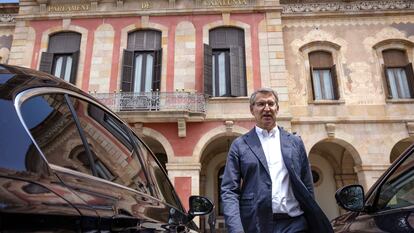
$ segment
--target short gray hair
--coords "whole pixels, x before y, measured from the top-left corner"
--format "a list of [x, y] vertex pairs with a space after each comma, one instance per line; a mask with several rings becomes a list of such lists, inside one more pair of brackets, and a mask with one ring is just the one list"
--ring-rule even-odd
[[275, 97], [276, 105], [277, 107], [278, 105], [278, 101], [279, 101], [277, 92], [270, 88], [259, 88], [251, 94], [250, 99], [250, 106], [253, 106], [255, 104], [255, 100], [256, 96], [258, 93], [267, 94], [271, 94]]

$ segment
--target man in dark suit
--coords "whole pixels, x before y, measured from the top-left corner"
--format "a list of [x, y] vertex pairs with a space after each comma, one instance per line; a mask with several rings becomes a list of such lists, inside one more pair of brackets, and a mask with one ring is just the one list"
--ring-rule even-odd
[[291, 134], [276, 125], [276, 116], [279, 110], [278, 97], [275, 91], [269, 88], [261, 88], [253, 93], [250, 98], [250, 110], [256, 121], [256, 126], [249, 132], [236, 139], [232, 144], [229, 152], [221, 186], [221, 195], [226, 226], [230, 233], [287, 233], [308, 232], [327, 233], [334, 232], [327, 218], [314, 199], [312, 176], [304, 145], [300, 137]]

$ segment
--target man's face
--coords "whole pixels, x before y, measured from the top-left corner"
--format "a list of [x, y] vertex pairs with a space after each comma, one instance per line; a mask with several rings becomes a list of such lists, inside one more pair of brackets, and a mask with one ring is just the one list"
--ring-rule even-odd
[[276, 117], [279, 108], [275, 98], [271, 93], [257, 93], [255, 100], [254, 105], [250, 107], [250, 110], [256, 121], [256, 125], [261, 128], [269, 131], [275, 127], [276, 125]]

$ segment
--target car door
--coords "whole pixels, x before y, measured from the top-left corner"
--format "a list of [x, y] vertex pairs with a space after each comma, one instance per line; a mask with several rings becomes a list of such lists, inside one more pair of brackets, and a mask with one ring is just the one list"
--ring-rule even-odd
[[349, 226], [348, 231], [351, 232], [382, 232], [405, 233], [414, 232], [414, 146], [411, 146], [406, 152], [384, 176], [379, 181], [373, 192], [368, 197], [366, 204], [368, 212], [359, 214]]
[[[41, 130], [33, 132], [38, 143], [53, 171], [69, 189], [75, 193], [86, 203], [82, 208], [96, 211], [100, 218], [100, 229], [115, 231], [132, 228], [136, 230], [152, 230], [165, 231], [169, 230], [169, 215], [171, 207], [163, 203], [152, 189], [154, 185], [150, 183], [147, 173], [138, 156], [136, 148], [129, 137], [130, 131], [120, 120], [94, 101], [82, 95], [68, 91], [57, 89], [53, 90], [49, 90], [45, 93], [38, 89], [39, 95], [33, 100], [38, 102], [37, 110], [48, 109], [44, 115], [53, 116], [48, 118], [59, 118], [57, 125], [50, 125], [48, 120], [44, 120], [45, 127]], [[54, 114], [48, 113], [53, 109]]]

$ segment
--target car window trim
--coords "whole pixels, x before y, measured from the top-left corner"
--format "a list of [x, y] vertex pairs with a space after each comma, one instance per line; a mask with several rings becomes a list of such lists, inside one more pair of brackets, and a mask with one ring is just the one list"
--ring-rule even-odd
[[116, 186], [120, 188], [125, 189], [129, 191], [132, 191], [140, 195], [144, 195], [153, 199], [158, 200], [155, 196], [142, 192], [141, 192], [137, 190], [123, 185], [118, 183], [114, 182], [95, 176], [81, 172], [67, 168], [57, 165], [53, 164], [49, 164], [52, 170], [59, 172], [65, 173], [67, 174], [85, 178], [93, 180], [98, 182], [102, 182], [111, 185]]
[[[40, 148], [36, 141], [33, 137], [24, 120], [21, 111], [21, 107], [24, 102], [33, 97], [42, 95], [47, 94], [60, 94], [67, 95], [79, 98], [86, 102], [94, 104], [99, 107], [105, 110], [109, 114], [120, 122], [125, 126], [127, 125], [124, 121], [114, 114], [108, 108], [91, 97], [85, 96], [76, 92], [66, 89], [59, 88], [55, 87], [38, 87], [36, 88], [28, 89], [19, 93], [15, 98], [14, 103], [15, 109], [20, 121], [42, 158], [46, 163], [50, 167], [54, 166], [61, 167], [49, 162], [43, 152]], [[146, 178], [149, 177], [146, 165], [142, 161], [140, 154], [136, 150], [136, 156], [137, 156], [143, 170]], [[150, 188], [153, 184], [151, 179], [147, 179]], [[153, 196], [155, 196], [151, 188], [150, 191]], [[130, 144], [134, 145], [133, 140]], [[123, 186], [121, 187], [125, 187], [129, 189], [129, 187]], [[132, 140], [131, 135], [129, 140]], [[75, 114], [76, 118], [78, 116]], [[97, 178], [101, 180], [98, 176]]]
[[132, 145], [133, 149], [135, 152], [134, 154], [136, 155], [144, 170], [145, 171], [144, 174], [149, 184], [148, 186], [150, 190], [150, 193], [154, 196], [156, 195], [155, 192], [152, 187], [152, 181], [153, 180], [149, 179], [149, 175], [145, 167], [145, 165], [143, 159], [139, 153], [138, 149], [138, 145], [135, 144], [133, 140], [133, 135], [130, 129], [125, 126], [127, 125], [123, 124], [121, 126], [126, 130], [127, 134]]
[[75, 110], [74, 109], [72, 102], [69, 97], [68, 94], [64, 94], [64, 96], [66, 103], [67, 104], [72, 115], [80, 136], [82, 142], [84, 146], [86, 153], [87, 154], [93, 176], [98, 176], [97, 173], [95, 163], [89, 144], [87, 140], [84, 132], [82, 128], [81, 127], [80, 122]]

